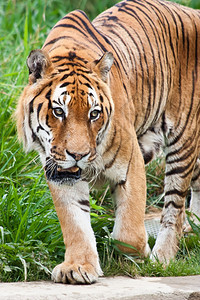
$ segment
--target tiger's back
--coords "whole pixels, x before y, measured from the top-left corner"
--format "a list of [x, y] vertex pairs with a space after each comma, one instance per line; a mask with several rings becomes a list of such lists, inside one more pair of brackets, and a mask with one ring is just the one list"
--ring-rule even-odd
[[200, 12], [173, 3], [154, 0], [123, 1], [99, 15], [91, 24], [84, 12], [78, 10], [68, 14], [55, 25], [46, 40], [42, 49], [33, 51], [28, 58], [29, 75], [29, 85], [25, 88], [18, 105], [18, 131], [28, 149], [38, 149], [61, 225], [66, 246], [65, 262], [53, 269], [53, 277], [56, 282], [74, 282], [93, 283], [101, 272], [94, 237], [89, 221], [89, 194], [88, 183], [93, 175], [105, 177], [109, 181], [116, 206], [116, 218], [112, 237], [132, 246], [132, 248], [121, 247], [124, 251], [132, 252], [134, 247], [144, 256], [148, 255], [149, 251], [144, 224], [146, 189], [144, 162], [148, 163], [159, 151], [162, 146], [166, 150], [165, 202], [161, 220], [161, 228], [151, 256], [167, 263], [177, 252], [178, 239], [181, 235], [184, 219], [185, 199], [190, 183], [192, 188], [191, 210], [198, 215], [200, 210], [200, 164], [199, 160], [200, 146], [200, 103], [199, 68]]
[[[102, 55], [106, 51], [111, 51], [114, 55], [115, 59], [110, 78], [111, 89], [115, 105], [115, 110], [120, 112], [117, 121], [124, 110], [127, 100], [131, 116], [131, 120], [134, 124], [137, 135], [141, 140], [141, 146], [146, 163], [152, 158], [151, 153], [145, 151], [143, 145], [144, 135], [150, 129], [150, 136], [154, 128], [158, 132], [162, 131], [162, 135], [175, 128], [184, 126], [185, 122], [182, 112], [184, 109], [184, 114], [194, 116], [199, 104], [198, 98], [194, 97], [193, 93], [199, 94], [198, 80], [199, 76], [199, 66], [198, 59], [200, 52], [198, 45], [199, 36], [200, 12], [172, 3], [164, 1], [125, 1], [117, 4], [100, 15], [91, 23], [83, 12], [79, 11], [72, 12], [57, 23], [47, 39], [43, 47], [47, 51], [60, 45], [59, 54], [65, 43], [69, 49], [69, 39], [73, 46], [83, 49], [83, 57], [95, 58]], [[190, 111], [189, 98], [192, 99], [194, 112]], [[161, 141], [163, 137], [159, 135], [158, 142], [155, 136], [156, 143]], [[133, 101], [133, 109], [129, 105]], [[70, 33], [69, 28], [74, 28]], [[153, 151], [156, 147], [152, 144]]]
[[[116, 67], [118, 70], [118, 77], [121, 84], [120, 89], [126, 91], [129, 102], [133, 102], [135, 110], [134, 115], [135, 118], [134, 123], [137, 135], [140, 136], [157, 123], [165, 110], [165, 117], [170, 120], [176, 129], [182, 121], [181, 127], [185, 123], [182, 111], [189, 117], [196, 114], [199, 103], [199, 70], [200, 66], [199, 62], [200, 52], [198, 45], [200, 38], [200, 12], [169, 2], [152, 0], [154, 1], [129, 1], [121, 2], [109, 10], [103, 13], [93, 21], [94, 26], [109, 40], [108, 50], [115, 54]], [[116, 88], [115, 83], [115, 79], [113, 79], [113, 85], [112, 92]], [[189, 107], [192, 99], [192, 111]], [[166, 128], [166, 123], [161, 125]], [[122, 102], [119, 98], [118, 102]]]

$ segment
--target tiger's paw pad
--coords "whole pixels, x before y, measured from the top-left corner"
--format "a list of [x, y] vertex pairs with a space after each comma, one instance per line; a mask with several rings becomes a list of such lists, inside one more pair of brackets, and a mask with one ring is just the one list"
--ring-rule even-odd
[[[52, 280], [57, 283], [74, 284], [90, 284], [95, 283], [98, 279], [98, 275], [94, 268], [91, 264], [80, 265], [76, 264], [68, 264], [64, 262], [55, 267], [52, 272]], [[103, 274], [98, 274], [101, 275]]]

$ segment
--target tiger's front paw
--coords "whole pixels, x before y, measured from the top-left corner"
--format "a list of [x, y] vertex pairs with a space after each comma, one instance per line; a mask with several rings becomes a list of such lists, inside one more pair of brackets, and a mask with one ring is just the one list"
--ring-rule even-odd
[[55, 267], [52, 272], [52, 280], [55, 282], [59, 283], [80, 284], [90, 284], [95, 283], [98, 279], [98, 277], [103, 275], [102, 271], [96, 271], [94, 267], [90, 264], [78, 265], [80, 264], [71, 264], [64, 262]]

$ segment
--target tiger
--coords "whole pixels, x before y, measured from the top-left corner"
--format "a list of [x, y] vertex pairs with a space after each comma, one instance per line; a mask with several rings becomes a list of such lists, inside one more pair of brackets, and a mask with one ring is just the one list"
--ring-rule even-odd
[[[154, 261], [159, 261], [165, 265], [175, 258], [183, 231], [185, 216], [185, 198], [191, 185], [192, 195], [190, 211], [200, 216], [200, 34], [200, 11], [162, 0], [125, 0], [104, 11], [91, 22], [83, 11], [79, 10], [72, 11], [65, 16], [52, 28], [41, 49], [32, 50], [27, 59], [29, 74], [29, 82], [24, 89], [18, 102], [16, 112], [18, 136], [27, 151], [34, 150], [38, 151], [62, 230], [64, 242], [66, 248], [64, 261], [53, 269], [52, 276], [53, 282], [90, 284], [97, 281], [103, 275], [97, 250], [95, 236], [91, 226], [89, 197], [90, 187], [94, 184], [101, 185], [104, 181], [108, 182], [115, 205], [115, 221], [112, 234], [113, 239], [123, 242], [118, 247], [126, 253], [140, 253], [141, 257], [149, 257]], [[151, 252], [144, 223], [146, 200], [146, 181], [145, 166], [161, 152], [165, 155], [164, 203], [158, 236]]]

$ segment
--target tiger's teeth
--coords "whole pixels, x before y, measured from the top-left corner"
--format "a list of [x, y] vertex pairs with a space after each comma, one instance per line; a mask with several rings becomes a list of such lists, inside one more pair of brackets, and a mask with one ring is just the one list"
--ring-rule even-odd
[[78, 171], [79, 169], [80, 168], [75, 166], [67, 169], [64, 169], [60, 167], [57, 168], [58, 172], [69, 172], [74, 173]]
[[69, 168], [68, 171], [71, 172], [75, 173], [76, 172], [79, 170], [79, 167], [71, 167], [73, 168]]

